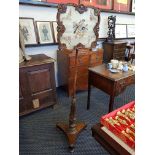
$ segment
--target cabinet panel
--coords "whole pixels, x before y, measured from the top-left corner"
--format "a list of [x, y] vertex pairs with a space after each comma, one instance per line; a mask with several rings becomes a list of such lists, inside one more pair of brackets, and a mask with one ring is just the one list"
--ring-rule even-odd
[[20, 97], [19, 100], [20, 115], [24, 115], [43, 108], [48, 106], [56, 104], [56, 90], [55, 81], [54, 66], [54, 62], [48, 57], [42, 54], [38, 54], [40, 55], [36, 55], [32, 56], [32, 60], [28, 61], [29, 62], [24, 62], [21, 64], [20, 65], [20, 84], [21, 86], [19, 92]]
[[47, 90], [51, 88], [50, 75], [49, 69], [43, 69], [41, 70], [29, 71], [27, 74], [31, 90], [32, 93], [35, 93]]

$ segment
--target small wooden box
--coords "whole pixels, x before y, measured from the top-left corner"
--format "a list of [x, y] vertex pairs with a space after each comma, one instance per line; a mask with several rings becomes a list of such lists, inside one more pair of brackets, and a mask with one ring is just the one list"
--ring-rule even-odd
[[104, 53], [104, 61], [105, 63], [110, 62], [111, 59], [124, 60], [125, 60], [125, 55], [126, 45], [127, 43], [123, 41], [115, 41], [111, 42], [105, 42], [103, 43]]

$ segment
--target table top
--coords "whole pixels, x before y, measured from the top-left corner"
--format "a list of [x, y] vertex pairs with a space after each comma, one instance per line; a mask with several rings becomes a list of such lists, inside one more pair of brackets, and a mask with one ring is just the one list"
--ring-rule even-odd
[[89, 68], [88, 70], [101, 76], [111, 80], [114, 81], [118, 81], [125, 78], [135, 75], [135, 71], [127, 70], [129, 71], [125, 72], [121, 71], [117, 73], [113, 73], [109, 70], [107, 69], [106, 64], [104, 64], [94, 67]]
[[21, 62], [19, 65], [20, 68], [27, 67], [31, 66], [44, 64], [54, 62], [54, 59], [50, 57], [46, 56], [48, 55], [40, 54], [36, 54], [38, 55], [30, 55], [31, 59], [32, 60]]

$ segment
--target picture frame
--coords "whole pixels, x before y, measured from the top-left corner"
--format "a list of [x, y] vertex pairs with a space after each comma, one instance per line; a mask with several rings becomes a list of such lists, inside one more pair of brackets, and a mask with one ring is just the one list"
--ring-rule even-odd
[[115, 38], [118, 39], [123, 38], [127, 38], [127, 25], [125, 24], [116, 24], [115, 27]]
[[100, 8], [98, 9], [112, 10], [112, 4], [113, 0], [97, 0], [93, 3], [95, 3], [94, 6], [95, 7]]
[[131, 12], [135, 13], [135, 0], [132, 0], [132, 3]]
[[80, 4], [82, 4], [86, 6], [93, 6], [95, 4], [94, 0], [80, 0]]
[[50, 3], [63, 4], [70, 3], [79, 4], [79, 0], [46, 0], [46, 2]]
[[76, 48], [92, 48], [96, 47], [97, 40], [99, 35], [98, 30], [99, 32], [100, 13], [99, 9], [97, 9], [93, 7], [87, 7], [83, 5], [69, 4], [59, 4], [58, 7], [57, 19], [58, 25], [58, 34], [59, 50], [63, 50], [65, 49], [72, 50]]
[[135, 38], [135, 25], [133, 24], [127, 24], [127, 37], [130, 38]]
[[52, 32], [51, 23], [50, 21], [36, 21], [36, 24], [38, 33], [39, 43], [42, 44], [47, 44], [54, 43], [53, 30]]
[[21, 28], [24, 38], [24, 41], [25, 45], [34, 45], [38, 44], [38, 40], [36, 32], [36, 26], [35, 28], [34, 18], [20, 17], [19, 20], [19, 24]]
[[112, 1], [114, 0], [80, 0], [80, 4], [82, 4], [86, 6], [92, 6], [100, 9], [111, 10], [112, 10]]
[[57, 26], [58, 26], [56, 21], [52, 21], [52, 28], [54, 36], [54, 42], [57, 43], [58, 43], [58, 38], [57, 37], [58, 33], [57, 30]]
[[114, 0], [113, 6], [113, 10], [121, 12], [130, 12], [130, 7], [131, 9], [130, 5], [131, 7], [131, 0]]

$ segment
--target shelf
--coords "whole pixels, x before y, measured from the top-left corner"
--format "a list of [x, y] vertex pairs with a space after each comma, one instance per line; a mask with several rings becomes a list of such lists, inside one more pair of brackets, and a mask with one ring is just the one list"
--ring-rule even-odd
[[[48, 7], [57, 8], [58, 4], [43, 2], [38, 2], [40, 1], [37, 2], [29, 0], [19, 0], [19, 4], [22, 5], [37, 6], [44, 7]], [[120, 12], [113, 10], [108, 10], [100, 9], [101, 12], [114, 13], [119, 14], [134, 15], [136, 14], [132, 12]]]
[[49, 43], [47, 44], [37, 44], [25, 45], [26, 48], [31, 47], [36, 47], [49, 46], [58, 45], [58, 43]]

